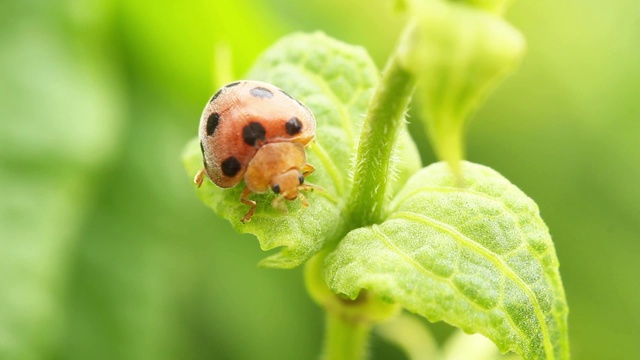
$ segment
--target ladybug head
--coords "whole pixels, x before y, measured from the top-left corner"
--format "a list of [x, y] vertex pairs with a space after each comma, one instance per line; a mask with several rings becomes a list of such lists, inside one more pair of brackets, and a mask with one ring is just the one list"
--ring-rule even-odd
[[297, 198], [299, 194], [299, 188], [304, 182], [304, 178], [302, 174], [299, 169], [293, 168], [273, 177], [270, 182], [270, 186], [273, 192], [288, 200], [293, 200]]

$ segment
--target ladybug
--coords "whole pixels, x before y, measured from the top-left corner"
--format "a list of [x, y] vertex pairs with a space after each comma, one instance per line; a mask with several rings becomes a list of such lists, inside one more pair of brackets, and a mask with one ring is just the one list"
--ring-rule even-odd
[[194, 182], [200, 188], [205, 174], [213, 183], [222, 188], [230, 188], [244, 180], [246, 187], [239, 198], [242, 203], [251, 207], [241, 220], [244, 223], [250, 221], [256, 209], [256, 202], [247, 198], [253, 193], [266, 193], [270, 189], [279, 196], [273, 200], [273, 206], [282, 208], [281, 199], [293, 200], [300, 196], [303, 207], [309, 204], [299, 190], [310, 190], [315, 187], [304, 183], [305, 178], [314, 171], [314, 167], [306, 162], [305, 148], [315, 137], [315, 119], [312, 113], [306, 106], [275, 86], [264, 82], [245, 80], [230, 83], [224, 86], [214, 94], [205, 107], [200, 120], [199, 131], [200, 145], [203, 157], [203, 168], [195, 175]]

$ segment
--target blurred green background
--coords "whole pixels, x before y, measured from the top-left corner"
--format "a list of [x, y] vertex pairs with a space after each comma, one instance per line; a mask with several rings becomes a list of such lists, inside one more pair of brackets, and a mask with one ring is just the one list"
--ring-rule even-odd
[[[305, 294], [300, 269], [285, 271], [258, 269], [255, 263], [264, 256], [252, 236], [240, 236], [198, 200], [179, 160], [184, 144], [196, 134], [200, 112], [219, 82], [242, 77], [257, 55], [280, 37], [291, 32], [321, 30], [344, 41], [366, 47], [381, 67], [405, 21], [391, 10], [391, 1], [286, 0], [186, 1], [63, 0], [5, 0], [0, 3], [0, 359], [314, 359], [320, 351], [323, 315]], [[499, 88], [473, 120], [468, 135], [469, 159], [495, 168], [536, 200], [555, 240], [570, 308], [570, 335], [574, 359], [640, 359], [640, 44], [640, 1], [516, 1], [506, 16], [528, 39], [528, 52], [520, 69]], [[410, 125], [426, 164], [435, 161], [420, 124]], [[400, 358], [400, 353], [374, 337], [373, 350], [377, 359]], [[213, 66], [216, 62], [231, 66], [233, 76]], [[432, 326], [441, 337], [450, 330], [443, 324]]]

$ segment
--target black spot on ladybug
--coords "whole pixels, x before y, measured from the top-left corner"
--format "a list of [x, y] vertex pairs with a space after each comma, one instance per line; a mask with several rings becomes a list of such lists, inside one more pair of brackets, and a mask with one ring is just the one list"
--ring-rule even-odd
[[212, 97], [209, 101], [209, 103], [213, 102], [222, 92], [222, 89], [219, 89]]
[[230, 83], [226, 85], [225, 84], [225, 88], [229, 88], [237, 85], [241, 83], [239, 81], [237, 82]]
[[299, 174], [298, 179], [300, 184], [302, 185], [304, 182], [304, 176], [301, 174]]
[[222, 171], [225, 176], [232, 177], [236, 175], [240, 170], [241, 169], [241, 165], [240, 163], [235, 157], [231, 156], [222, 162], [221, 167]]
[[243, 128], [242, 132], [242, 136], [246, 144], [253, 146], [257, 146], [259, 141], [265, 141], [266, 132], [265, 128], [258, 122], [251, 122]]
[[291, 117], [285, 124], [286, 133], [292, 136], [297, 134], [301, 131], [303, 126], [300, 120], [296, 117]]
[[250, 94], [255, 97], [262, 98], [271, 98], [275, 95], [270, 90], [263, 87], [256, 87], [250, 90]]
[[213, 135], [218, 125], [219, 121], [220, 118], [218, 113], [214, 112], [215, 113], [210, 114], [207, 120], [207, 124], [206, 128], [207, 134], [209, 136]]
[[272, 188], [273, 192], [277, 194], [279, 194], [281, 190], [278, 184], [274, 184]]

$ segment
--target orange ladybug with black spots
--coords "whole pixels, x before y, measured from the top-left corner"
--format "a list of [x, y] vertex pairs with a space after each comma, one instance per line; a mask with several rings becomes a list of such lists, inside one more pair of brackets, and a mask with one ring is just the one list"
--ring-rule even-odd
[[200, 120], [199, 132], [200, 144], [203, 157], [203, 168], [196, 174], [194, 181], [197, 186], [201, 185], [205, 174], [216, 185], [223, 188], [233, 187], [244, 180], [246, 186], [239, 201], [251, 207], [241, 222], [251, 221], [257, 203], [247, 198], [253, 193], [265, 193], [270, 189], [279, 195], [273, 202], [274, 206], [281, 207], [281, 199], [293, 200], [300, 196], [303, 206], [309, 206], [306, 200], [299, 190], [313, 189], [312, 185], [304, 184], [304, 178], [313, 172], [313, 166], [307, 163], [305, 148], [315, 137], [315, 118], [307, 107], [274, 85], [256, 81], [247, 80], [230, 83], [224, 86], [214, 94], [205, 107]]

